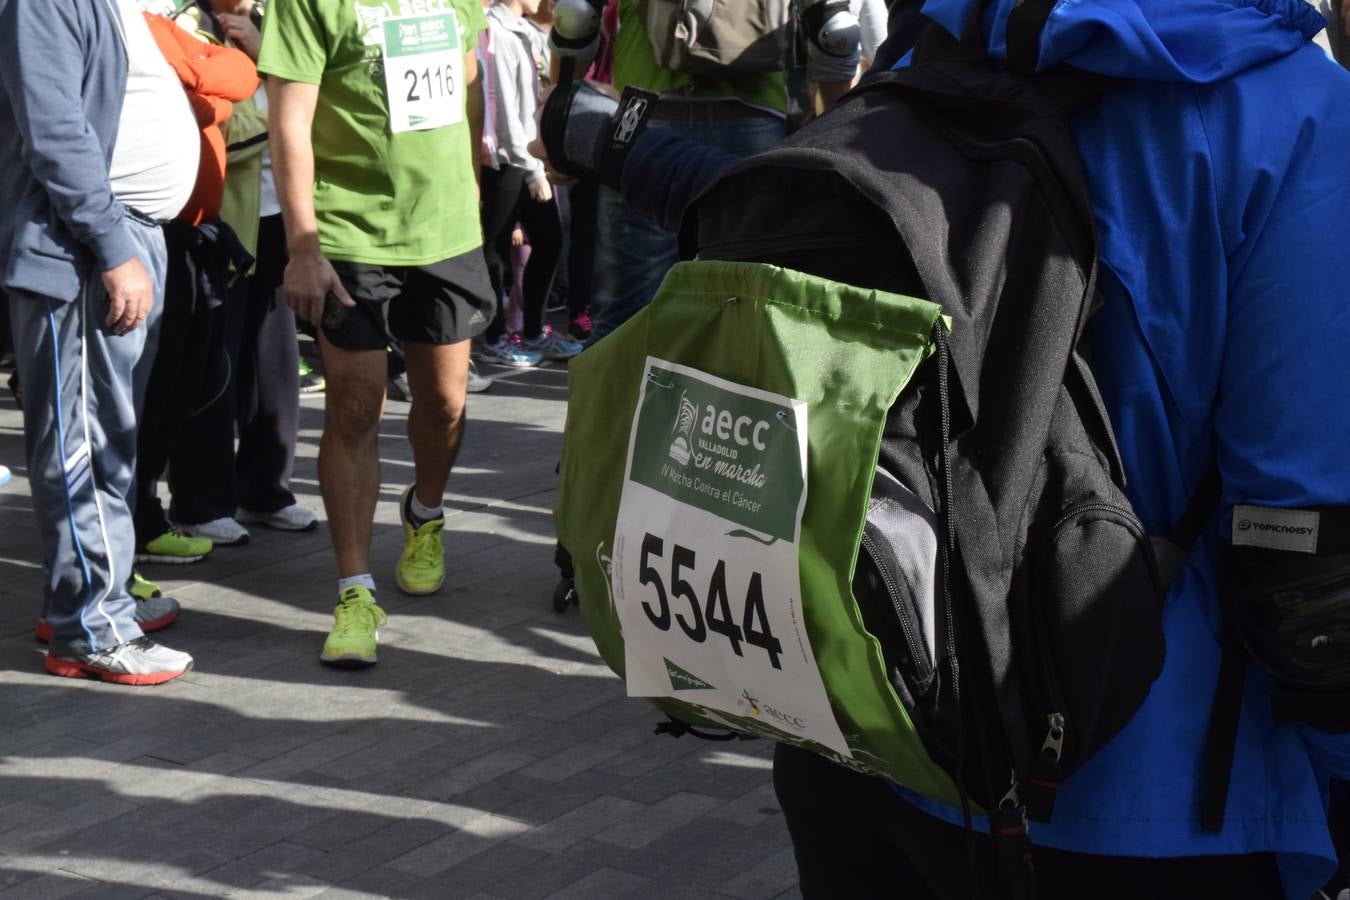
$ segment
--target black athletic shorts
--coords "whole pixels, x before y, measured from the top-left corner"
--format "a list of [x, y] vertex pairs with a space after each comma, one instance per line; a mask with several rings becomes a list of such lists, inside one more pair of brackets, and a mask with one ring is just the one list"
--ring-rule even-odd
[[496, 310], [482, 249], [476, 249], [430, 265], [413, 267], [375, 265], [337, 261], [332, 263], [343, 285], [356, 304], [354, 308], [325, 309], [323, 333], [334, 346], [349, 350], [382, 350], [393, 340], [448, 345], [471, 339], [485, 331]]

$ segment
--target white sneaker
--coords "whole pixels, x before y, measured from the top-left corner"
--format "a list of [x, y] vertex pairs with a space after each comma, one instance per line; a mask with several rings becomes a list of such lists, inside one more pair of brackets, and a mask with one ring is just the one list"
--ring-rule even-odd
[[236, 511], [236, 520], [245, 524], [256, 525], [264, 525], [271, 528], [284, 531], [308, 531], [317, 526], [318, 520], [314, 513], [298, 504], [293, 504], [271, 513], [256, 512], [240, 508]]
[[[0, 486], [2, 486], [6, 483], [11, 480], [11, 472], [7, 467], [0, 465]], [[472, 386], [473, 382], [472, 380], [475, 374], [471, 368], [470, 391], [475, 390]], [[483, 390], [487, 388], [481, 388], [478, 390]], [[488, 384], [490, 385], [490, 380], [488, 380]]]
[[[494, 380], [478, 373], [475, 363], [470, 359], [468, 370], [468, 376], [467, 391], [470, 393], [477, 393], [487, 391], [492, 385]], [[1, 479], [0, 483], [4, 483]]]
[[65, 677], [93, 677], [108, 682], [133, 685], [148, 685], [159, 684], [181, 676], [192, 668], [193, 660], [190, 655], [159, 645], [144, 636], [112, 648], [80, 656], [57, 656], [48, 651], [44, 663], [46, 669], [53, 674]]
[[250, 533], [231, 517], [222, 517], [211, 521], [195, 525], [177, 525], [177, 530], [186, 535], [210, 539], [217, 546], [235, 546], [247, 543], [250, 538]]

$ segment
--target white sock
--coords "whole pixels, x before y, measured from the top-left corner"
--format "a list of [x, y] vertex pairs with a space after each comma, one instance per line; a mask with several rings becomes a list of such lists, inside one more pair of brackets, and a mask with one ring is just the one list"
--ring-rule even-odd
[[375, 593], [376, 585], [372, 575], [367, 573], [351, 576], [339, 579], [338, 587], [340, 595], [347, 587], [357, 586], [364, 587], [373, 594]]
[[424, 506], [418, 499], [414, 489], [410, 494], [410, 511], [414, 519], [424, 523], [443, 517], [443, 503], [438, 503], [434, 508]]

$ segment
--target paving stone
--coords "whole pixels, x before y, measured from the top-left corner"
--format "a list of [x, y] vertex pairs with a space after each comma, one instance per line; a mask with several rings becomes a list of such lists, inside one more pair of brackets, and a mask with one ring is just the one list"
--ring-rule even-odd
[[41, 876], [0, 892], [0, 897], [8, 898], [12, 897], [16, 900], [55, 900], [76, 895], [98, 885], [96, 881], [65, 872], [57, 872]]
[[83, 890], [67, 896], [78, 898], [87, 898], [87, 900], [141, 900], [154, 892], [154, 889], [145, 885], [129, 884], [114, 884], [101, 881], [92, 884]]
[[797, 881], [795, 860], [791, 848], [778, 853], [753, 868], [721, 885], [719, 889], [724, 893], [745, 900], [767, 900], [775, 897], [791, 888]]
[[595, 835], [596, 840], [634, 849], [643, 847], [720, 805], [718, 799], [694, 793], [679, 793], [614, 823], [611, 827]]
[[[591, 768], [556, 784], [533, 779], [529, 791], [504, 808], [507, 814], [538, 824], [543, 824], [574, 810], [595, 798], [606, 795], [634, 801], [644, 807], [659, 801], [682, 789], [684, 785], [650, 785], [610, 776]], [[466, 797], [464, 802], [472, 802]]]
[[53, 813], [52, 808], [36, 803], [24, 800], [5, 804], [0, 807], [0, 834], [13, 830], [25, 828], [34, 822], [39, 821]]
[[426, 879], [421, 894], [439, 900], [448, 900], [452, 897], [466, 897], [481, 890], [488, 889], [493, 885], [524, 870], [550, 855], [545, 852], [533, 850], [515, 843], [505, 843], [492, 846], [464, 861]]
[[600, 868], [628, 869], [627, 862], [632, 859], [631, 851], [589, 840], [575, 844], [562, 853], [556, 853], [491, 886], [489, 892], [511, 900], [540, 900], [575, 883]]
[[16, 886], [39, 877], [43, 873], [33, 870], [27, 870], [0, 866], [0, 893]]
[[602, 867], [563, 889], [548, 895], [548, 900], [592, 900], [597, 897], [614, 898], [634, 897], [648, 894], [651, 883], [650, 879], [630, 873]]
[[536, 757], [509, 750], [499, 750], [484, 754], [454, 767], [451, 771], [421, 783], [418, 788], [419, 794], [427, 799], [442, 800], [457, 796], [536, 761]]
[[416, 819], [409, 819], [390, 824], [366, 837], [326, 854], [324, 858], [302, 868], [303, 872], [321, 877], [340, 884], [360, 874], [406, 854], [447, 834], [452, 830], [439, 823]]
[[[292, 882], [302, 877], [296, 874], [304, 868], [319, 862], [327, 855], [322, 851], [286, 841], [269, 844], [255, 852], [202, 872], [203, 877], [227, 888], [256, 888], [264, 882], [282, 883]], [[321, 885], [320, 890], [328, 886]]]
[[324, 765], [335, 760], [372, 746], [378, 742], [378, 736], [347, 731], [316, 740], [274, 757], [257, 763], [240, 773], [245, 777], [276, 779], [284, 779]]
[[628, 861], [623, 867], [653, 878], [662, 883], [681, 883], [714, 895], [721, 885], [760, 865], [779, 851], [790, 848], [790, 840], [777, 822], [754, 829], [746, 829], [704, 816], [668, 833], [658, 841], [636, 851], [626, 851]]
[[389, 868], [426, 878], [437, 874], [487, 849], [494, 844], [519, 835], [529, 830], [528, 826], [516, 820], [489, 814], [468, 822], [462, 829], [437, 839], [385, 864]]
[[636, 802], [616, 797], [601, 796], [528, 832], [517, 839], [517, 843], [536, 849], [554, 851], [564, 850], [581, 840], [609, 829], [617, 821], [629, 818], [643, 812], [646, 808]]
[[342, 884], [339, 888], [350, 891], [364, 892], [381, 897], [395, 897], [404, 898], [413, 896], [425, 888], [426, 882], [422, 877], [395, 870], [383, 865], [366, 871]]
[[0, 836], [0, 853], [11, 854], [35, 847], [57, 838], [122, 815], [137, 808], [135, 803], [113, 796], [98, 796], [46, 817], [21, 828], [9, 831]]
[[708, 813], [708, 818], [735, 823], [747, 828], [757, 826], [768, 820], [782, 815], [772, 784], [761, 784], [737, 798], [721, 805]]
[[196, 847], [181, 847], [170, 844], [149, 842], [136, 838], [120, 851], [89, 851], [82, 848], [57, 851], [55, 856], [60, 859], [62, 870], [107, 883], [142, 884], [148, 889], [176, 888], [196, 882], [196, 874], [220, 865], [229, 857], [214, 850]]
[[332, 888], [330, 884], [311, 879], [279, 878], [263, 882], [249, 890], [230, 891], [228, 895], [232, 900], [277, 900], [282, 897], [286, 900], [301, 900], [317, 896]]
[[573, 745], [522, 770], [525, 774], [546, 780], [561, 781], [614, 757], [623, 752], [623, 748], [603, 739], [596, 739]]

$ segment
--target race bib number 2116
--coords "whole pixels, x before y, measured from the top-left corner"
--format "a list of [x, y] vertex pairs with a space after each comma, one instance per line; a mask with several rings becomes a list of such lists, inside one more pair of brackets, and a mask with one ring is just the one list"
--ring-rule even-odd
[[456, 17], [451, 10], [427, 14], [385, 18], [382, 23], [384, 47], [384, 69], [392, 133], [425, 130], [456, 124], [465, 117], [464, 78], [464, 62]]
[[800, 524], [806, 496], [806, 405], [796, 400], [649, 357], [634, 424], [614, 543], [612, 584], [625, 644], [626, 679], [629, 696], [670, 697], [735, 717], [755, 730], [815, 741], [848, 756], [850, 752], [836, 723], [809, 643], [802, 609], [799, 572]]

